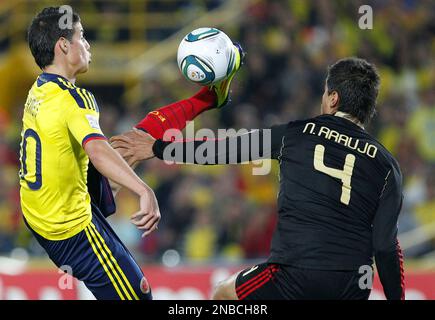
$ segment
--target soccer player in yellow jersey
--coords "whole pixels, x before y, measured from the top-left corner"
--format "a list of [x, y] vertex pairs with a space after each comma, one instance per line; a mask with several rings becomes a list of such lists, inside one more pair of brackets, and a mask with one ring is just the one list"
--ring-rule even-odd
[[[30, 90], [24, 109], [20, 159], [21, 204], [25, 222], [57, 267], [69, 266], [74, 276], [84, 282], [97, 299], [152, 299], [150, 288], [139, 266], [104, 218], [113, 203], [113, 197], [104, 176], [117, 184], [128, 188], [139, 196], [140, 210], [132, 216], [132, 221], [147, 234], [155, 230], [160, 219], [160, 212], [154, 193], [134, 172], [118, 153], [111, 147], [99, 126], [99, 108], [92, 93], [75, 85], [77, 75], [87, 71], [91, 60], [90, 46], [84, 37], [79, 15], [73, 12], [71, 28], [64, 27], [61, 19], [65, 17], [59, 8], [51, 7], [42, 10], [33, 20], [28, 31], [29, 46], [36, 62], [42, 71]], [[88, 187], [88, 165], [94, 169], [92, 174], [93, 186]], [[92, 188], [102, 191], [92, 199]]]

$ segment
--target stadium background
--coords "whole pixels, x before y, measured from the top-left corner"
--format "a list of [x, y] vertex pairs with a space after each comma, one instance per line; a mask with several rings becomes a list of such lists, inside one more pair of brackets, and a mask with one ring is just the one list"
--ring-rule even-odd
[[[404, 251], [408, 298], [435, 299], [435, 32], [435, 2], [414, 0], [344, 1], [311, 0], [265, 1], [184, 0], [66, 1], [1, 1], [0, 5], [0, 299], [90, 298], [85, 289], [75, 284], [71, 289], [24, 226], [21, 219], [17, 170], [22, 111], [27, 92], [39, 72], [25, 43], [25, 31], [33, 16], [44, 6], [69, 4], [80, 14], [93, 55], [90, 72], [78, 78], [78, 84], [93, 91], [102, 111], [101, 126], [107, 137], [128, 130], [148, 112], [158, 107], [193, 94], [198, 88], [183, 79], [176, 66], [176, 49], [183, 35], [199, 26], [219, 27], [247, 50], [247, 61], [234, 82], [231, 105], [201, 115], [195, 123], [196, 128], [257, 128], [318, 114], [327, 65], [342, 57], [356, 55], [375, 63], [380, 71], [382, 82], [377, 115], [369, 129], [397, 158], [404, 174], [404, 204], [399, 223], [400, 239]], [[124, 189], [117, 198], [118, 211], [110, 220], [114, 228], [142, 265], [158, 299], [208, 299], [212, 284], [234, 271], [266, 258], [276, 218], [277, 166], [267, 176], [252, 176], [250, 165], [218, 167], [169, 166], [157, 160], [149, 160], [136, 171], [155, 189], [163, 216], [158, 231], [144, 239], [127, 218], [137, 209], [136, 197]], [[358, 8], [365, 3], [373, 7], [373, 30], [360, 30]], [[383, 298], [377, 279], [372, 299]]]

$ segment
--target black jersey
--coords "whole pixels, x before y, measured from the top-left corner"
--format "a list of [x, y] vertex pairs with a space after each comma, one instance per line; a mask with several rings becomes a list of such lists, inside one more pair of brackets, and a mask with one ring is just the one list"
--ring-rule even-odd
[[[271, 252], [268, 262], [319, 270], [357, 270], [364, 265], [372, 265], [374, 255], [387, 298], [401, 298], [403, 294], [403, 272], [400, 248], [397, 239], [397, 221], [402, 202], [402, 176], [397, 162], [384, 147], [359, 126], [343, 117], [323, 115], [311, 119], [275, 126], [268, 131], [264, 129], [217, 141], [197, 141], [181, 143], [184, 152], [166, 153], [165, 161], [170, 154], [176, 162], [211, 164], [238, 163], [242, 161], [269, 158], [279, 160], [280, 170], [278, 205], [278, 220], [271, 246]], [[170, 143], [158, 141], [154, 144], [153, 150], [157, 157], [164, 158], [164, 148]], [[212, 156], [201, 163], [191, 154], [200, 149], [202, 153], [213, 152]], [[235, 141], [237, 148], [231, 148]]]
[[[401, 202], [401, 175], [397, 163], [387, 151], [364, 130], [348, 120], [334, 116], [322, 116], [306, 121], [295, 121], [284, 127], [280, 149], [272, 151], [280, 163], [280, 189], [278, 199], [279, 218], [277, 228], [273, 238], [270, 261], [301, 267], [317, 269], [354, 270], [363, 265], [372, 264], [373, 244], [386, 236], [385, 229], [372, 228], [375, 218], [391, 221], [380, 221], [384, 224], [391, 223], [395, 230]], [[387, 182], [396, 189], [398, 196], [395, 203], [389, 204], [387, 208], [382, 202]]]

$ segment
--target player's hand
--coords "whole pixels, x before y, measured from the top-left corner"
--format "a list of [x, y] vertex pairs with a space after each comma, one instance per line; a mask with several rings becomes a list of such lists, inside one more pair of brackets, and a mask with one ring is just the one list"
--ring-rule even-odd
[[130, 154], [128, 149], [124, 148], [116, 147], [114, 147], [112, 143], [112, 146], [124, 159], [128, 164], [130, 167], [135, 168], [138, 163], [133, 157], [128, 154]]
[[149, 159], [155, 156], [152, 150], [153, 145], [155, 140], [151, 135], [135, 128], [120, 135], [110, 138], [110, 141], [113, 148], [117, 150], [130, 165], [136, 162]]
[[154, 193], [151, 189], [147, 189], [140, 197], [140, 211], [134, 213], [131, 217], [131, 222], [135, 225], [141, 230], [145, 230], [146, 231], [142, 234], [142, 238], [148, 235], [157, 229], [158, 229], [158, 224], [161, 218], [161, 216], [157, 200]]

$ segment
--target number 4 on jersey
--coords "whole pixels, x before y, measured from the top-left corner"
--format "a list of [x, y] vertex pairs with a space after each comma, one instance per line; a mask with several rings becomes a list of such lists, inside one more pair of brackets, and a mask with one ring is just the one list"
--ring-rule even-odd
[[314, 167], [315, 169], [328, 175], [341, 180], [342, 184], [342, 191], [340, 201], [344, 204], [349, 205], [351, 192], [351, 179], [353, 171], [355, 160], [355, 156], [351, 154], [347, 154], [345, 160], [343, 170], [327, 167], [324, 163], [324, 159], [325, 147], [319, 144], [315, 146], [314, 159]]

